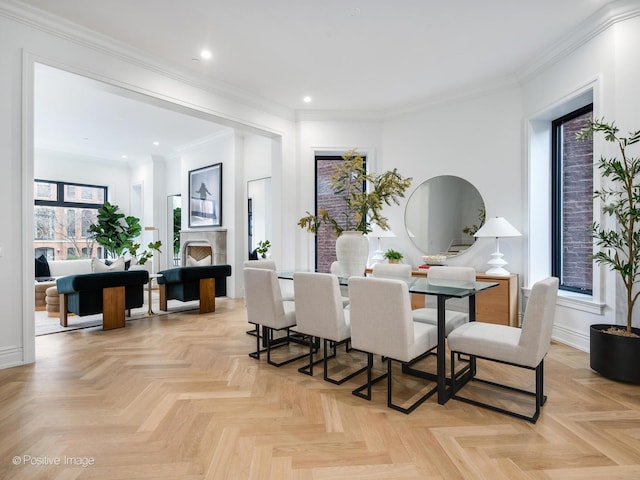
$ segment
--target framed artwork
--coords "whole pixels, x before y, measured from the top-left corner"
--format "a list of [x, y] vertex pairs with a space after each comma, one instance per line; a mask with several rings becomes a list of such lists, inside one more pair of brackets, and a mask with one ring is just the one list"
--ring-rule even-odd
[[218, 163], [213, 165], [194, 170], [189, 171], [189, 216], [188, 221], [189, 227], [218, 227], [222, 225], [222, 163]]

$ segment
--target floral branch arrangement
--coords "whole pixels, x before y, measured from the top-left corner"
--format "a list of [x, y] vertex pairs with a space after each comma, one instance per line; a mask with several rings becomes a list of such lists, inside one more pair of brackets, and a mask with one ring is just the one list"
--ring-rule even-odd
[[404, 193], [411, 184], [412, 178], [406, 178], [399, 174], [396, 169], [377, 175], [367, 172], [363, 156], [353, 148], [342, 155], [344, 162], [338, 162], [334, 167], [330, 176], [329, 186], [335, 195], [343, 198], [344, 208], [337, 218], [332, 217], [326, 209], [320, 208], [317, 216], [307, 211], [305, 216], [299, 220], [298, 225], [310, 232], [316, 234], [321, 225], [326, 224], [332, 227], [337, 238], [343, 231], [353, 230], [368, 233], [372, 231], [371, 225], [375, 223], [383, 230], [388, 230], [388, 219], [381, 214], [384, 205], [400, 204], [398, 199], [404, 197]]

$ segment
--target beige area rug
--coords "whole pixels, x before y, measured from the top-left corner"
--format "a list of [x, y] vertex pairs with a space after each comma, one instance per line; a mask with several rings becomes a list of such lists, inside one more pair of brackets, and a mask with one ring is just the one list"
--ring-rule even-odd
[[[68, 326], [64, 327], [60, 325], [59, 317], [49, 317], [46, 311], [35, 311], [35, 335], [37, 336], [89, 328], [102, 328], [102, 314], [82, 316], [72, 315], [68, 316]], [[199, 307], [199, 301], [185, 302], [181, 302], [177, 300], [169, 300], [167, 305], [168, 311], [164, 312], [159, 309], [159, 295], [157, 290], [152, 292], [152, 316], [157, 316], [192, 310], [197, 310]], [[131, 316], [126, 316], [125, 321], [127, 322], [149, 317], [147, 301], [147, 293], [145, 290], [145, 303], [142, 307], [131, 310]]]

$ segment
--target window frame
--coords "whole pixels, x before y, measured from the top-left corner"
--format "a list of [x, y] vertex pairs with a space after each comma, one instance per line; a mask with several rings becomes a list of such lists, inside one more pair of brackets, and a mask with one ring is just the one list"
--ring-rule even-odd
[[563, 175], [564, 167], [562, 153], [562, 137], [559, 132], [561, 126], [571, 120], [587, 113], [591, 113], [593, 118], [594, 108], [593, 102], [582, 106], [551, 121], [551, 173], [550, 177], [551, 183], [551, 243], [550, 247], [551, 275], [561, 280], [559, 289], [564, 291], [578, 293], [591, 296], [593, 292], [593, 277], [595, 270], [592, 263], [592, 275], [591, 288], [585, 289], [563, 284], [563, 221], [564, 215], [563, 204]]
[[[326, 153], [316, 153], [314, 156], [314, 214], [317, 218], [319, 206], [318, 197], [318, 191], [319, 183], [318, 172], [319, 162], [326, 161], [345, 161], [341, 154], [335, 153], [336, 154]], [[319, 258], [318, 251], [318, 233], [314, 237], [314, 269], [318, 271], [318, 262]], [[364, 162], [364, 168], [368, 171], [369, 162], [368, 161], [368, 154], [363, 152], [362, 155]], [[367, 185], [364, 181], [362, 186], [363, 192], [367, 190]]]
[[[86, 208], [99, 209], [104, 203], [108, 201], [108, 187], [102, 185], [86, 184], [48, 180], [44, 179], [34, 179], [34, 183], [48, 183], [56, 186], [56, 196], [57, 200], [48, 200], [34, 199], [34, 205], [45, 206], [79, 208]], [[88, 187], [98, 189], [103, 191], [103, 202], [101, 203], [75, 202], [65, 201], [64, 190], [65, 186], [82, 187]]]

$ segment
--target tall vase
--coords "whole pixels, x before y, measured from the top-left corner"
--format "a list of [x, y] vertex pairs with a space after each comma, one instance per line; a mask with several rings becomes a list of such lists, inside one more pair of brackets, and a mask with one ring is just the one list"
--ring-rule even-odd
[[341, 235], [336, 240], [336, 256], [343, 276], [347, 277], [364, 275], [367, 263], [369, 251], [369, 245], [368, 238], [364, 236], [362, 232], [358, 231], [343, 231]]

